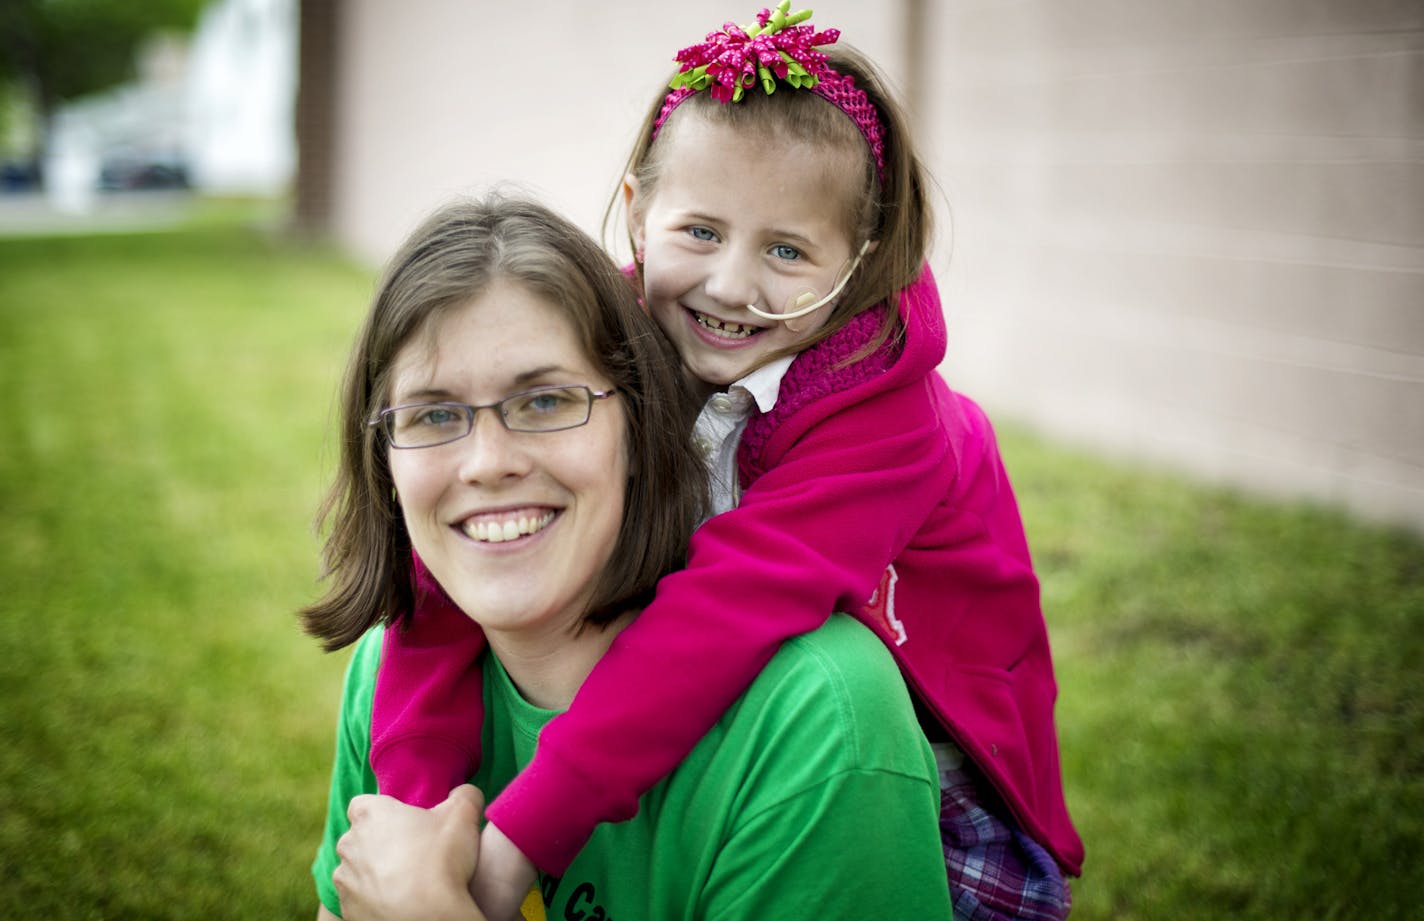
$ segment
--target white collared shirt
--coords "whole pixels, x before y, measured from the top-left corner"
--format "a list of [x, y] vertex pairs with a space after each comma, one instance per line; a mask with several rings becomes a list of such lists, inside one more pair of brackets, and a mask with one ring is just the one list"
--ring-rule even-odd
[[708, 398], [695, 423], [694, 432], [695, 444], [709, 468], [712, 505], [711, 512], [714, 516], [735, 507], [740, 497], [737, 470], [737, 451], [754, 401], [761, 413], [769, 412], [776, 405], [782, 380], [795, 356], [786, 356], [759, 368], [731, 384], [725, 392], [714, 393]]

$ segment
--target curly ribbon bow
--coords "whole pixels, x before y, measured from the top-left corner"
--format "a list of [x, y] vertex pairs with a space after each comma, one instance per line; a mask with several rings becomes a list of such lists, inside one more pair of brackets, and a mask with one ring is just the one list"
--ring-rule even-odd
[[768, 95], [774, 92], [776, 78], [794, 87], [808, 89], [817, 85], [824, 75], [831, 73], [825, 53], [815, 50], [817, 46], [835, 44], [841, 32], [833, 28], [817, 32], [813, 26], [799, 26], [813, 14], [809, 9], [789, 14], [790, 0], [782, 0], [774, 10], [764, 9], [757, 15], [757, 23], [743, 28], [731, 22], [724, 23], [722, 31], [709, 32], [703, 42], [680, 50], [675, 57], [682, 67], [669, 85], [672, 89], [687, 88], [695, 92], [710, 87], [712, 97], [722, 102], [739, 102], [745, 90], [759, 81]]

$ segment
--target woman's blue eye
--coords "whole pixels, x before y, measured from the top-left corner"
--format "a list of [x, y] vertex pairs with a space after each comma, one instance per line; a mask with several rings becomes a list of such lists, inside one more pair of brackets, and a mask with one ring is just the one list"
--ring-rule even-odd
[[800, 259], [802, 254], [794, 247], [784, 244], [778, 244], [772, 248], [772, 252], [777, 258], [788, 261], [794, 261]]
[[538, 413], [551, 413], [556, 412], [563, 408], [568, 401], [565, 394], [560, 392], [538, 394], [531, 397], [526, 404], [526, 408]]
[[416, 424], [440, 427], [450, 425], [456, 422], [460, 414], [448, 408], [438, 407], [431, 407], [417, 417]]
[[699, 226], [689, 228], [688, 233], [696, 239], [710, 242], [716, 240], [716, 234], [708, 228]]

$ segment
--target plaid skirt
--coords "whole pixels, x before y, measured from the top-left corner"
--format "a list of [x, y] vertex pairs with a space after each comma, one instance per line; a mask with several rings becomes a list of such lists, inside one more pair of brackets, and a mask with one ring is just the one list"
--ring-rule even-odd
[[941, 794], [940, 828], [955, 921], [1062, 921], [1069, 913], [1072, 901], [1068, 882], [1053, 858], [1029, 836], [985, 808], [985, 800], [964, 755], [952, 743], [931, 743], [939, 767]]

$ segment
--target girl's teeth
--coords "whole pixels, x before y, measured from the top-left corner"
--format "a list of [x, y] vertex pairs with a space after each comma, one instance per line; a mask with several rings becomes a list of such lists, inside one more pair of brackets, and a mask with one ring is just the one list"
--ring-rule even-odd
[[700, 325], [724, 337], [740, 339], [749, 337], [758, 331], [758, 327], [742, 324], [724, 322], [693, 310], [693, 316]]
[[551, 511], [541, 516], [530, 518], [525, 516], [500, 522], [491, 523], [484, 520], [464, 525], [467, 535], [480, 542], [497, 543], [506, 542], [540, 531], [552, 521], [555, 514]]

